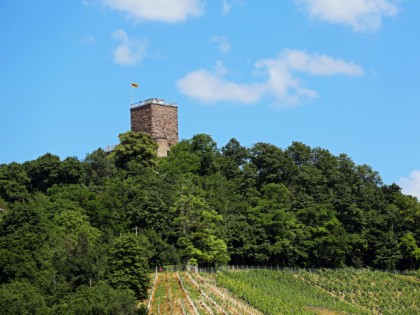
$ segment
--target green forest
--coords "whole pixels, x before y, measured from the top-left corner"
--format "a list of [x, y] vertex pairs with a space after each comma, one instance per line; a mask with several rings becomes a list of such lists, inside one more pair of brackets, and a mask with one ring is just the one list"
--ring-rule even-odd
[[86, 155], [83, 160], [73, 157], [62, 159], [51, 152], [29, 162], [0, 164], [0, 310], [8, 310], [3, 314], [142, 314], [146, 310], [135, 303], [146, 298], [150, 280], [149, 272], [157, 266], [192, 264], [207, 267], [229, 265], [252, 265], [286, 267], [333, 268], [349, 267], [388, 270], [415, 270], [420, 268], [420, 205], [416, 197], [404, 195], [397, 184], [385, 185], [377, 172], [367, 165], [356, 165], [347, 154], [334, 155], [325, 149], [294, 142], [284, 149], [268, 143], [257, 143], [248, 149], [234, 138], [220, 148], [209, 135], [199, 134], [172, 147], [167, 158], [156, 157], [157, 144], [145, 133], [127, 132], [119, 135], [119, 144], [109, 153], [100, 148]]

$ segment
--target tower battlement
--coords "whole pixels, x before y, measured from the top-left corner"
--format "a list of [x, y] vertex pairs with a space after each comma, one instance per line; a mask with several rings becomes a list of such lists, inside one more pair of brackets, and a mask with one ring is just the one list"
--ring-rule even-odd
[[131, 119], [131, 131], [136, 132], [143, 132], [149, 134], [158, 143], [158, 156], [166, 157], [170, 147], [178, 143], [178, 108], [177, 104], [171, 103], [166, 103], [163, 99], [153, 98], [134, 104], [132, 104], [130, 109]]
[[177, 103], [169, 103], [164, 100], [164, 99], [155, 98], [151, 98], [146, 100], [131, 104], [131, 108], [134, 108], [149, 104], [162, 105], [166, 106], [177, 107]]

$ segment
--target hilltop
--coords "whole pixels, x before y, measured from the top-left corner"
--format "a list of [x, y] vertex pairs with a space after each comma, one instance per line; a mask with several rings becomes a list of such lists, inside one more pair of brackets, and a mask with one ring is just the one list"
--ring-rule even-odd
[[283, 149], [268, 143], [257, 143], [248, 149], [233, 138], [220, 149], [209, 135], [199, 134], [172, 147], [167, 157], [157, 157], [157, 145], [150, 136], [141, 133], [128, 132], [120, 135], [120, 142], [110, 154], [98, 148], [82, 161], [71, 156], [63, 160], [49, 152], [33, 161], [0, 165], [0, 256], [1, 306], [43, 313], [77, 313], [76, 308], [85, 305], [86, 309], [97, 307], [103, 313], [111, 312], [129, 314], [136, 312], [135, 301], [146, 298], [149, 285], [149, 267], [188, 264], [210, 267], [231, 264], [288, 267], [345, 267], [387, 269], [418, 269], [420, 264], [420, 204], [415, 197], [404, 195], [396, 184], [384, 185], [379, 174], [367, 165], [356, 165], [347, 154], [333, 155], [327, 149], [310, 147], [297, 141]]

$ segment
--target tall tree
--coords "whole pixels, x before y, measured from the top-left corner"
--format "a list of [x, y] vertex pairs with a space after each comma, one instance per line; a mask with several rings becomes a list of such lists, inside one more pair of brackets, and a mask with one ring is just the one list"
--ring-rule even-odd
[[52, 187], [55, 184], [60, 184], [60, 174], [61, 162], [59, 157], [50, 153], [48, 153], [33, 161], [27, 162], [24, 165], [27, 170], [27, 173], [30, 178], [31, 182], [31, 190], [36, 191], [46, 192], [48, 188]]
[[108, 278], [110, 283], [114, 288], [129, 289], [133, 291], [137, 299], [145, 299], [147, 296], [147, 290], [149, 286], [149, 271], [146, 250], [141, 245], [139, 239], [133, 234], [126, 234], [117, 238], [113, 246], [110, 250], [108, 272]]
[[14, 163], [0, 165], [0, 197], [9, 202], [20, 202], [27, 201], [30, 196], [28, 189], [30, 186], [30, 179], [27, 174], [25, 168], [20, 164], [13, 162]]
[[150, 135], [140, 132], [132, 132], [130, 131], [119, 135], [120, 143], [114, 148], [111, 154], [115, 160], [115, 165], [121, 169], [128, 170], [131, 162], [133, 168], [137, 165], [144, 167], [154, 167], [157, 162], [157, 150], [158, 146], [154, 140], [152, 139]]
[[172, 210], [176, 215], [175, 223], [178, 231], [178, 239], [177, 244], [180, 249], [181, 256], [184, 262], [195, 263], [206, 266], [223, 265], [229, 261], [229, 257], [227, 251], [227, 247], [224, 241], [216, 236], [216, 230], [217, 226], [223, 219], [215, 210], [211, 210], [205, 201], [200, 197], [187, 192], [180, 197], [176, 202]]
[[93, 184], [99, 186], [104, 185], [106, 179], [112, 178], [116, 172], [114, 162], [110, 156], [103, 149], [99, 148], [98, 149], [87, 155], [83, 162], [85, 167], [86, 179], [86, 183], [89, 185]]
[[200, 164], [199, 175], [203, 176], [208, 175], [215, 173], [218, 169], [217, 159], [219, 154], [216, 143], [209, 135], [205, 134], [196, 134], [191, 140], [191, 148], [193, 152], [199, 156], [200, 160]]
[[273, 145], [265, 143], [256, 143], [251, 149], [251, 162], [256, 166], [258, 175], [257, 184], [259, 188], [269, 183], [283, 183], [287, 184], [291, 182], [295, 167], [292, 160], [292, 159], [279, 148]]
[[220, 158], [220, 164], [221, 172], [225, 175], [228, 180], [231, 180], [239, 177], [241, 170], [243, 166], [248, 160], [250, 155], [248, 149], [240, 145], [239, 140], [238, 142], [235, 138], [231, 138], [225, 146], [221, 148], [222, 155]]

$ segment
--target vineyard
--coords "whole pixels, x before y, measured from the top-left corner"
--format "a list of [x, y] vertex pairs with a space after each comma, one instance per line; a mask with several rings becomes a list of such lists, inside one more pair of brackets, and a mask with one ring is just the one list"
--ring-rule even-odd
[[316, 273], [304, 272], [299, 273], [303, 279], [313, 285], [324, 289], [343, 300], [360, 306], [369, 310], [373, 313], [382, 314], [420, 314], [420, 278], [415, 275], [401, 275], [376, 271], [340, 269], [336, 271], [326, 270], [317, 271]]
[[214, 279], [202, 276], [198, 273], [192, 272], [165, 271], [156, 274], [155, 284], [150, 293], [150, 299], [149, 314], [172, 314], [197, 315], [204, 314], [261, 315], [263, 314], [234, 296], [225, 289], [217, 286]]
[[348, 269], [332, 270], [302, 270], [244, 270], [224, 271], [215, 273], [179, 272], [175, 271], [159, 272], [154, 276], [155, 284], [150, 292], [150, 300], [149, 314], [226, 314], [240, 315], [285, 314], [322, 314], [326, 315], [341, 314], [420, 314], [420, 279], [417, 274], [409, 275], [399, 275], [390, 273]]

